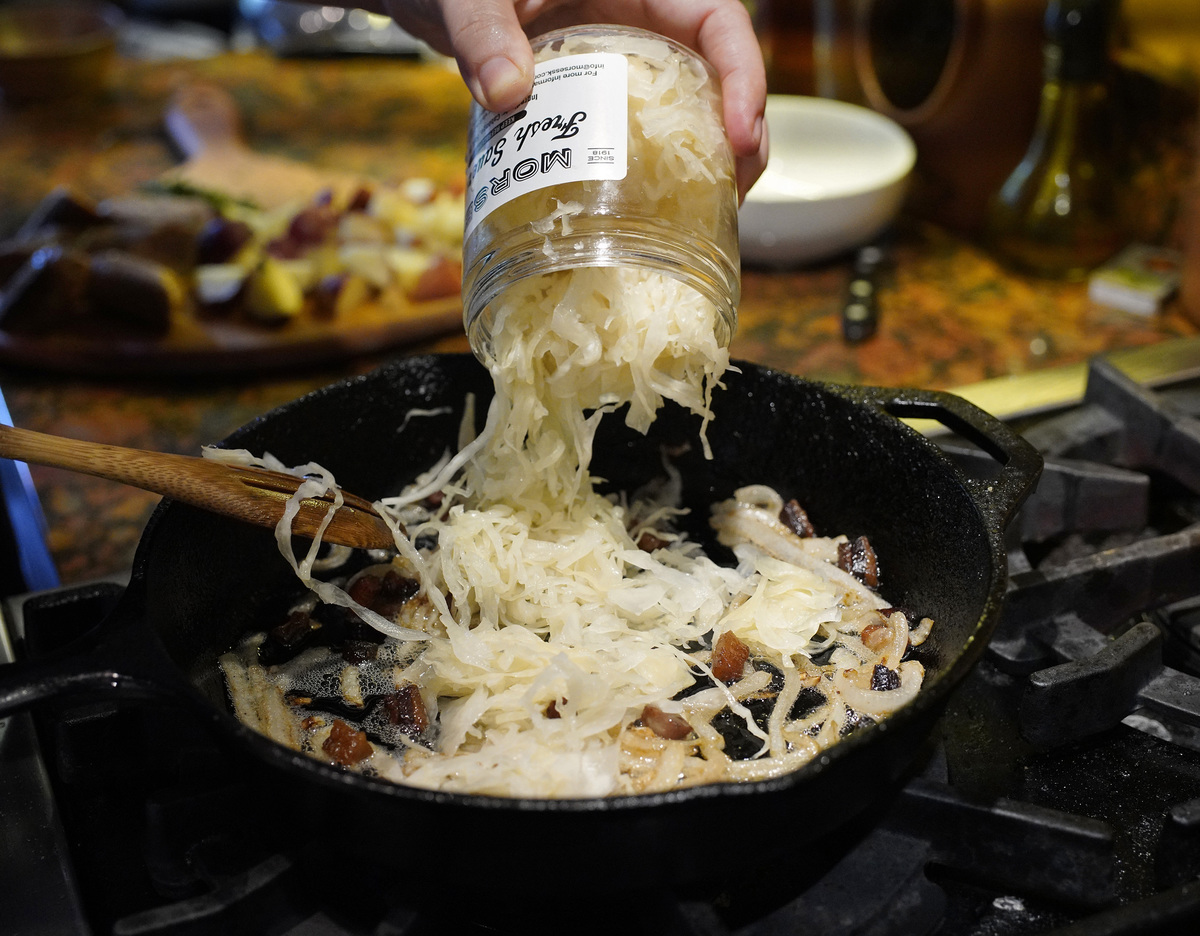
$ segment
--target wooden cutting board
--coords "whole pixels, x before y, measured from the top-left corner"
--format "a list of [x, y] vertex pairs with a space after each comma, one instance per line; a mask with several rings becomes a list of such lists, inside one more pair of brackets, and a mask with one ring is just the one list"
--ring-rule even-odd
[[[282, 367], [308, 366], [377, 352], [462, 330], [462, 306], [458, 295], [415, 303], [393, 295], [388, 302], [369, 301], [334, 320], [303, 316], [277, 327], [233, 319], [207, 319], [187, 309], [174, 316], [168, 335], [157, 339], [106, 321], [91, 322], [85, 329], [37, 335], [12, 334], [0, 329], [0, 362], [62, 372], [101, 375], [172, 375], [182, 373], [243, 372]], [[158, 179], [165, 185], [182, 185], [247, 201], [265, 209], [310, 200], [329, 189], [348, 198], [365, 185], [377, 188], [378, 182], [349, 173], [333, 171], [278, 156], [254, 152], [244, 140], [240, 115], [232, 96], [214, 85], [197, 84], [184, 87], [173, 99], [164, 118], [168, 131], [186, 159]]]
[[296, 160], [255, 151], [245, 141], [241, 117], [235, 101], [225, 90], [210, 84], [192, 84], [181, 88], [173, 97], [164, 118], [165, 127], [185, 161], [160, 176], [159, 182], [167, 186], [185, 186], [218, 193], [268, 209], [299, 201], [307, 202], [326, 189], [347, 199], [371, 181], [355, 175], [317, 167]]
[[102, 334], [52, 334], [32, 336], [0, 332], [0, 362], [71, 375], [169, 377], [185, 374], [253, 373], [315, 366], [371, 354], [462, 331], [461, 304], [457, 297], [416, 304], [401, 314], [371, 302], [358, 309], [349, 322], [333, 323], [312, 320], [293, 322], [283, 329], [253, 328], [230, 321], [205, 322], [181, 317], [166, 337], [154, 340], [114, 328]]

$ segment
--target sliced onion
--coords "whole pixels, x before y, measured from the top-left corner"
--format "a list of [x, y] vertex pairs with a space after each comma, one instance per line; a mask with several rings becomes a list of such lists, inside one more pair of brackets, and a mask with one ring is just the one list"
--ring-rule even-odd
[[898, 665], [907, 650], [910, 638], [909, 625], [906, 617], [902, 612], [896, 611], [887, 618], [887, 625], [892, 635], [892, 639], [878, 660], [881, 664], [891, 669], [898, 669]]
[[838, 540], [824, 537], [800, 537], [785, 527], [775, 515], [763, 510], [733, 504], [727, 500], [714, 511], [711, 524], [718, 532], [718, 538], [721, 543], [731, 547], [741, 543], [750, 543], [778, 559], [795, 562], [794, 555], [831, 564], [836, 564]]
[[751, 781], [771, 779], [790, 773], [811, 760], [817, 753], [817, 744], [801, 745], [781, 756], [749, 760], [732, 761], [728, 768], [729, 778], [741, 781]]
[[798, 696], [803, 684], [803, 680], [799, 672], [792, 667], [785, 666], [782, 671], [784, 683], [775, 700], [768, 723], [768, 735], [770, 739], [770, 752], [773, 757], [782, 755], [786, 750], [786, 742], [783, 735], [783, 728], [786, 717], [790, 712]]
[[925, 642], [931, 632], [934, 622], [932, 618], [925, 617], [920, 620], [918, 627], [910, 629], [909, 640], [912, 646], [919, 646]]
[[874, 716], [889, 715], [913, 700], [920, 690], [924, 675], [924, 669], [919, 662], [910, 660], [901, 664], [898, 670], [902, 684], [894, 690], [874, 690], [860, 686], [846, 669], [835, 672], [833, 680], [834, 691], [845, 704], [859, 713]]
[[741, 505], [757, 508], [777, 516], [784, 506], [783, 497], [773, 488], [766, 485], [750, 485], [737, 489], [734, 493], [734, 499]]

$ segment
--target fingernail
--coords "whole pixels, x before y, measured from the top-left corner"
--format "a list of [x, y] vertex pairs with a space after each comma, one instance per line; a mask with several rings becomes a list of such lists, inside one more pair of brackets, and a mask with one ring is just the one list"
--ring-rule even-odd
[[759, 115], [754, 122], [753, 131], [753, 139], [755, 143], [761, 145], [763, 132], [764, 120], [763, 116]]
[[527, 90], [525, 77], [517, 66], [505, 56], [496, 56], [484, 63], [479, 70], [479, 80], [483, 95], [489, 106], [502, 110], [511, 108], [519, 104]]

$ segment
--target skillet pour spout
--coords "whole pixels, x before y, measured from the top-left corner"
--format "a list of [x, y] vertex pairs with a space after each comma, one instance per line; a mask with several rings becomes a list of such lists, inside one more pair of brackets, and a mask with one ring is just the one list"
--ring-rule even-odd
[[[660, 794], [594, 799], [533, 800], [456, 794], [410, 788], [352, 773], [276, 744], [242, 726], [230, 712], [217, 658], [294, 599], [299, 585], [268, 532], [171, 501], [161, 504], [145, 531], [135, 561], [133, 585], [141, 599], [105, 625], [156, 643], [169, 662], [154, 676], [166, 692], [181, 693], [243, 757], [271, 773], [276, 789], [299, 792], [339, 819], [329, 834], [342, 837], [361, 859], [396, 864], [404, 859], [397, 838], [422, 842], [426, 860], [459, 861], [456, 842], [505, 842], [506, 867], [542, 867], [550, 856], [571, 856], [578, 887], [625, 886], [647, 877], [688, 885], [730, 870], [697, 845], [696, 829], [721, 824], [788, 831], [765, 837], [758, 859], [793, 850], [838, 825], [881, 796], [914, 760], [953, 688], [977, 661], [999, 618], [1007, 577], [1004, 529], [1037, 481], [1042, 458], [1011, 429], [961, 399], [942, 393], [828, 386], [741, 362], [714, 397], [709, 437], [714, 457], [706, 461], [698, 443], [699, 419], [675, 407], [666, 407], [644, 438], [612, 416], [601, 424], [594, 449], [593, 473], [616, 489], [632, 490], [662, 475], [662, 450], [684, 451], [673, 463], [681, 473], [688, 535], [709, 545], [708, 508], [747, 484], [767, 484], [803, 505], [817, 529], [868, 536], [883, 570], [880, 590], [890, 603], [933, 617], [937, 623], [921, 651], [928, 677], [917, 699], [878, 725], [854, 733], [793, 774], [766, 781], [693, 787]], [[474, 394], [480, 429], [492, 391], [489, 376], [471, 355], [436, 355], [399, 359], [364, 377], [337, 383], [292, 402], [233, 434], [224, 445], [272, 454], [289, 464], [318, 461], [349, 489], [373, 499], [394, 493], [456, 445], [467, 394]], [[902, 417], [934, 418], [993, 455], [997, 471], [988, 479], [968, 478], [935, 444], [903, 422]], [[0, 715], [32, 700], [13, 692], [13, 679], [0, 666]], [[37, 680], [37, 669], [26, 669], [20, 679]]]

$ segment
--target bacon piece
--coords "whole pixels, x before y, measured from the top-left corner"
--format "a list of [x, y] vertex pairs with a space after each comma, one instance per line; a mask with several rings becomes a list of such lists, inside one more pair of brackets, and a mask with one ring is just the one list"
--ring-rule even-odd
[[419, 591], [419, 583], [399, 574], [395, 569], [389, 569], [382, 577], [369, 574], [360, 576], [349, 586], [347, 593], [353, 600], [385, 617], [390, 617], [400, 610], [401, 606]]
[[645, 706], [641, 715], [641, 722], [657, 735], [668, 740], [681, 740], [692, 733], [692, 726], [681, 716], [664, 712], [655, 705], [650, 704]]
[[428, 713], [418, 687], [410, 682], [403, 682], [395, 692], [388, 695], [382, 701], [390, 723], [397, 726], [402, 732], [411, 738], [416, 739], [427, 731], [429, 727]]
[[779, 515], [779, 519], [790, 531], [803, 538], [815, 536], [815, 528], [805, 511], [795, 499], [791, 499], [784, 504]]
[[370, 608], [373, 602], [377, 599], [382, 588], [382, 578], [372, 575], [362, 575], [349, 585], [347, 592], [349, 597], [365, 607]]
[[277, 626], [270, 631], [270, 636], [287, 648], [291, 648], [310, 635], [313, 630], [320, 628], [320, 624], [313, 621], [308, 613], [303, 611], [295, 611], [290, 614], [283, 624]]
[[406, 600], [416, 594], [419, 589], [419, 584], [416, 580], [400, 575], [396, 570], [392, 569], [383, 576], [382, 591], [383, 596], [391, 600], [401, 599]]
[[890, 691], [901, 687], [901, 679], [898, 672], [881, 664], [876, 664], [872, 672], [871, 683], [871, 689], [875, 691]]
[[285, 662], [293, 657], [303, 649], [322, 625], [304, 611], [296, 611], [291, 613], [283, 623], [270, 630], [258, 651], [259, 662], [267, 667]]
[[647, 552], [652, 552], [668, 545], [668, 541], [660, 538], [648, 531], [644, 531], [640, 536], [637, 542], [638, 549]]
[[334, 719], [330, 733], [322, 745], [322, 750], [335, 762], [343, 766], [351, 766], [371, 756], [373, 749], [364, 732], [356, 729], [342, 719]]
[[860, 634], [860, 640], [870, 650], [876, 653], [880, 652], [891, 640], [891, 632], [887, 625], [880, 623], [872, 623], [863, 628]]
[[403, 576], [392, 568], [383, 576], [379, 596], [385, 606], [402, 604], [416, 595], [419, 590], [419, 584], [416, 580]]
[[740, 679], [745, 665], [749, 658], [749, 648], [733, 633], [727, 631], [719, 637], [713, 650], [711, 669], [714, 677], [727, 684]]
[[873, 588], [878, 585], [878, 568], [876, 554], [865, 536], [860, 536], [851, 541], [838, 544], [838, 566], [844, 571], [853, 575], [866, 586]]
[[357, 665], [377, 658], [379, 646], [371, 641], [349, 640], [341, 648], [341, 656], [348, 664]]

